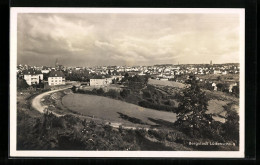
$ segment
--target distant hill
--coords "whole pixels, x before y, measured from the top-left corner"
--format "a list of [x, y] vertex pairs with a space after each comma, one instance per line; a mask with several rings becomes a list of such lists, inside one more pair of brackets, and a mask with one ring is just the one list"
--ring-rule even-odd
[[161, 66], [175, 66], [172, 64], [155, 64], [157, 65], [153, 65], [158, 67]]

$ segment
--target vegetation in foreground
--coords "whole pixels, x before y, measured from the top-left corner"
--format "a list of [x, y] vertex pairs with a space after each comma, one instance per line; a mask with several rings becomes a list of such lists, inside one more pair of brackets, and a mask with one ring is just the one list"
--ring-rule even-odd
[[[214, 121], [210, 115], [205, 113], [207, 110], [207, 99], [204, 94], [200, 89], [197, 83], [191, 78], [190, 81], [190, 88], [185, 89], [180, 96], [181, 104], [177, 109], [178, 119], [174, 125], [168, 125], [167, 129], [126, 129], [122, 127], [114, 128], [109, 125], [102, 123], [98, 123], [79, 118], [73, 115], [66, 115], [59, 118], [50, 113], [42, 115], [31, 115], [34, 111], [27, 108], [30, 106], [19, 106], [17, 120], [17, 146], [18, 150], [86, 150], [168, 150], [176, 150], [180, 151], [195, 150], [236, 151], [239, 147], [239, 117], [236, 111], [231, 110], [232, 103], [224, 107], [227, 111], [225, 123]], [[203, 142], [219, 143], [222, 145], [195, 145]], [[17, 104], [23, 104], [22, 101]]]
[[[210, 140], [206, 138], [197, 137], [196, 139], [189, 135], [181, 132], [173, 127], [170, 129], [145, 129], [141, 128], [133, 129], [127, 129], [120, 126], [119, 128], [113, 128], [110, 124], [98, 123], [92, 120], [82, 119], [73, 115], [66, 115], [62, 117], [57, 117], [50, 113], [46, 113], [42, 115], [32, 117], [29, 111], [18, 111], [17, 126], [17, 149], [20, 150], [110, 150], [110, 151], [114, 150], [137, 151], [135, 150], [147, 151], [151, 150], [156, 151], [173, 151], [210, 150], [236, 150], [239, 148], [233, 145], [221, 146], [214, 145], [202, 146], [190, 145], [190, 142], [194, 143], [207, 142], [212, 142], [213, 139]], [[222, 141], [213, 141], [217, 143]]]
[[[139, 129], [126, 129], [120, 126], [119, 128], [114, 128], [108, 124], [98, 123], [92, 120], [88, 121], [71, 115], [66, 115], [62, 117], [57, 117], [50, 113], [47, 113], [40, 117], [32, 118], [26, 111], [18, 111], [17, 146], [18, 150], [165, 150], [169, 151], [177, 148], [183, 150], [192, 150], [176, 142], [182, 141], [184, 135], [171, 132], [168, 133], [163, 131], [147, 130], [141, 128]], [[167, 145], [165, 141], [173, 142]]]
[[196, 77], [191, 76], [189, 80], [187, 80], [187, 84], [190, 84], [190, 87], [183, 90], [181, 94], [180, 104], [176, 112], [178, 120], [175, 123], [181, 130], [192, 137], [196, 138], [200, 137], [202, 138], [206, 138], [223, 143], [228, 142], [233, 143], [238, 146], [239, 142], [239, 117], [236, 111], [232, 110], [231, 107], [233, 103], [230, 103], [223, 107], [227, 113], [225, 117], [226, 121], [225, 124], [214, 120], [212, 117], [213, 114], [206, 113], [208, 110], [208, 99], [205, 93], [200, 88], [195, 78]]

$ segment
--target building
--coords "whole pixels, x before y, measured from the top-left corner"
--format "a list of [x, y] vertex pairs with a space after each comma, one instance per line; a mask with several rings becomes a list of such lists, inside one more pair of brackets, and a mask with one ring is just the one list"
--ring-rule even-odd
[[112, 78], [113, 79], [120, 81], [122, 80], [123, 76], [119, 75], [115, 75], [111, 76]]
[[213, 87], [215, 91], [217, 91], [217, 87], [216, 83], [212, 83], [212, 87]]
[[29, 69], [31, 70], [27, 70], [23, 72], [23, 75], [25, 76], [23, 76], [28, 85], [39, 84], [41, 79], [42, 81], [43, 79], [43, 75], [40, 71]]
[[232, 83], [234, 84], [230, 84], [229, 88], [229, 92], [232, 93], [233, 89], [233, 87], [239, 85], [236, 83]]
[[59, 71], [51, 71], [48, 78], [48, 83], [50, 86], [61, 85], [65, 85], [65, 74], [64, 76], [63, 72]]
[[105, 78], [103, 79], [90, 79], [90, 86], [106, 86], [110, 84], [112, 84], [112, 78]]
[[214, 70], [213, 74], [220, 74], [223, 73], [219, 70]]
[[43, 74], [48, 74], [49, 73], [51, 69], [49, 67], [43, 66], [43, 69], [42, 67], [41, 71]]

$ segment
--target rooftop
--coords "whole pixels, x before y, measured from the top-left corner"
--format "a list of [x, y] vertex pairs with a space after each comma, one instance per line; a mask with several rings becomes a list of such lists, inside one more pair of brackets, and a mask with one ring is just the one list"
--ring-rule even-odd
[[64, 79], [65, 76], [63, 72], [59, 71], [51, 71], [49, 75], [49, 77], [63, 77]]

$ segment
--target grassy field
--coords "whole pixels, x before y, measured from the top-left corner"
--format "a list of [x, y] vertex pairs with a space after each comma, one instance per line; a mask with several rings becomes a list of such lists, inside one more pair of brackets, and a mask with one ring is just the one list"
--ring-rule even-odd
[[222, 81], [226, 82], [224, 81], [231, 82], [239, 82], [239, 74], [229, 74], [225, 75], [215, 74], [209, 74], [207, 75], [197, 75], [195, 76], [203, 79], [212, 80], [213, 80], [217, 81], [219, 78], [219, 82], [224, 82]]
[[170, 81], [164, 81], [160, 80], [150, 79], [148, 80], [148, 84], [154, 85], [169, 86], [179, 88], [184, 88], [185, 86], [186, 85], [178, 82]]
[[[177, 119], [174, 113], [159, 111], [140, 107], [136, 105], [127, 103], [121, 101], [100, 96], [81, 94], [72, 94], [70, 90], [57, 92], [42, 100], [43, 104], [48, 102], [48, 106], [54, 107], [52, 109], [68, 115], [58, 118], [53, 115], [44, 115], [39, 113], [30, 107], [30, 101], [34, 93], [18, 93], [17, 126], [17, 144], [18, 150], [97, 150], [140, 150], [144, 151], [155, 150], [175, 150], [179, 151], [200, 150], [216, 150], [231, 151], [238, 150], [238, 146], [190, 146], [189, 142], [219, 141], [220, 137], [214, 136], [209, 139], [202, 137], [192, 137], [180, 128], [175, 126], [173, 122]], [[227, 103], [217, 97], [209, 102], [209, 111], [221, 115], [223, 111], [221, 107]], [[64, 106], [77, 108], [77, 114], [65, 113], [70, 111], [64, 111]], [[123, 123], [119, 128], [112, 128], [112, 121]], [[136, 126], [136, 129], [127, 129], [126, 125]], [[79, 113], [92, 117], [94, 114], [94, 118], [83, 116]], [[141, 129], [147, 126], [151, 129]], [[229, 133], [233, 129], [227, 129]], [[69, 101], [65, 100], [66, 96]], [[111, 125], [108, 121], [107, 120], [111, 121]]]
[[105, 97], [92, 95], [80, 94], [70, 94], [63, 97], [62, 101], [63, 105], [70, 109], [70, 110], [75, 111], [84, 115], [90, 116], [95, 118], [99, 118], [111, 121], [112, 122], [117, 122], [127, 124], [133, 124], [152, 125], [156, 125], [155, 120], [161, 120], [169, 122], [173, 122], [176, 121], [176, 115], [175, 113], [159, 111], [151, 109], [145, 108], [132, 104], [118, 100], [112, 99]]

